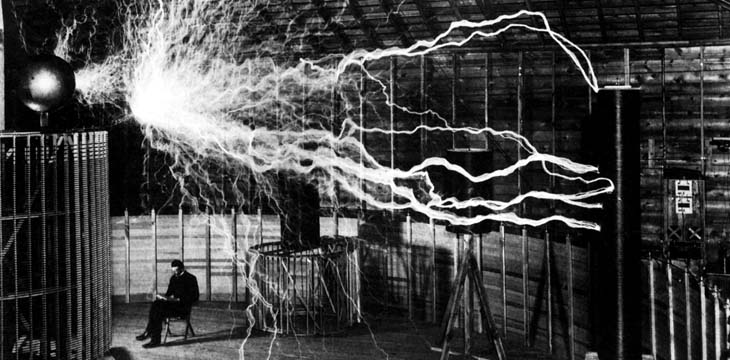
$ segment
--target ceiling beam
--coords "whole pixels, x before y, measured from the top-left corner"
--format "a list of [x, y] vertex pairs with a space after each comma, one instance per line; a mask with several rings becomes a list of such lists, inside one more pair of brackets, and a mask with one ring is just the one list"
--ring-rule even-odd
[[639, 0], [633, 0], [635, 13], [635, 17], [637, 29], [640, 41], [645, 41], [645, 35], [643, 27], [642, 19], [641, 14], [641, 8], [639, 2]]
[[341, 24], [332, 18], [324, 4], [324, 0], [312, 0], [313, 5], [315, 5], [318, 14], [325, 24], [325, 29], [332, 31], [339, 40], [344, 49], [348, 52], [353, 49], [353, 44], [352, 42], [344, 31]]
[[379, 0], [380, 4], [386, 15], [387, 22], [391, 24], [399, 35], [398, 35], [401, 42], [406, 48], [416, 42], [412, 39], [405, 23], [398, 13], [394, 9], [393, 4], [391, 0]]
[[346, 0], [347, 5], [350, 12], [358, 24], [370, 43], [370, 46], [375, 49], [376, 48], [383, 48], [383, 45], [378, 38], [378, 35], [375, 31], [370, 25], [364, 17], [362, 10], [359, 5], [358, 0]]
[[607, 42], [607, 35], [605, 23], [605, 19], [603, 9], [602, 1], [600, 0], [596, 0], [597, 7], [597, 11], [599, 23], [601, 36], [601, 41], [603, 42]]

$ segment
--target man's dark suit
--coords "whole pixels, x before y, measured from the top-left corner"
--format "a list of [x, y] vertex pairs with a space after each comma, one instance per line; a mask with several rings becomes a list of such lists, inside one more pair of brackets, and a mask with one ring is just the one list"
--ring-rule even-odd
[[178, 300], [164, 300], [156, 299], [151, 306], [146, 331], [150, 338], [159, 341], [161, 335], [163, 320], [168, 317], [188, 315], [193, 304], [198, 301], [199, 295], [198, 283], [196, 277], [186, 271], [181, 274], [171, 276], [165, 297], [169, 299], [173, 297]]

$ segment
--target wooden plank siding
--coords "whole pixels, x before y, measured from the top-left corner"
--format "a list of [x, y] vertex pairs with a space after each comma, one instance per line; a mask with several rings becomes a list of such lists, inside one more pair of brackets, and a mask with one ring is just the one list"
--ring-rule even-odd
[[[411, 305], [414, 319], [421, 321], [440, 320], [450, 293], [450, 284], [455, 273], [454, 264], [455, 234], [446, 231], [443, 225], [430, 226], [419, 222], [412, 222], [412, 243], [408, 237], [407, 222], [395, 222], [385, 227], [379, 223], [364, 223], [352, 218], [339, 218], [336, 226], [333, 218], [320, 218], [321, 235], [334, 235], [335, 231], [342, 235], [359, 238], [363, 312], [374, 315], [384, 310], [404, 313]], [[527, 237], [529, 269], [527, 307], [531, 321], [527, 326], [531, 346], [536, 349], [548, 349], [547, 295], [551, 293], [554, 354], [565, 354], [570, 347], [568, 337], [570, 329], [569, 304], [574, 304], [575, 356], [582, 358], [589, 346], [588, 287], [589, 280], [586, 248], [572, 244], [572, 263], [568, 259], [564, 239], [552, 236], [551, 253], [552, 291], [546, 287], [545, 246], [544, 234], [531, 234]], [[505, 238], [506, 309], [502, 305], [501, 268], [501, 238], [498, 231], [481, 235], [480, 262], [492, 312], [497, 324], [502, 324], [506, 317], [508, 339], [521, 339], [524, 335], [523, 312], [522, 239], [518, 228], [508, 229]], [[150, 216], [130, 217], [130, 298], [132, 302], [152, 300], [154, 262], [156, 257], [159, 282], [158, 291], [164, 293], [169, 275], [169, 261], [180, 257], [179, 220], [176, 215], [158, 215], [157, 220], [157, 253], [155, 257], [153, 246], [154, 241]], [[211, 301], [228, 301], [232, 299], [232, 247], [230, 216], [214, 215], [211, 219]], [[185, 263], [190, 272], [197, 276], [202, 299], [207, 299], [205, 276], [206, 272], [204, 236], [206, 216], [186, 216], [184, 220], [185, 243]], [[126, 295], [126, 246], [124, 218], [112, 217], [112, 291], [114, 302], [124, 302]], [[237, 215], [238, 250], [243, 252], [249, 245], [258, 244], [261, 233], [265, 243], [279, 241], [279, 219], [274, 216], [263, 216], [263, 229], [259, 231], [257, 215]], [[242, 272], [238, 270], [237, 281], [240, 301], [245, 301], [246, 287]], [[572, 264], [574, 300], [568, 300], [568, 264]], [[435, 298], [437, 313], [432, 312]], [[432, 239], [432, 230], [435, 235], [435, 245]]]
[[[725, 136], [730, 128], [730, 97], [725, 93], [730, 82], [728, 46], [703, 47], [703, 61], [700, 65], [700, 47], [630, 49], [628, 82], [642, 89], [641, 124], [641, 183], [643, 228], [642, 239], [653, 243], [662, 239], [662, 168], [670, 167], [700, 168], [704, 155], [707, 180], [707, 233], [711, 242], [724, 241], [730, 225], [730, 219], [725, 215], [730, 209], [730, 156], [709, 145], [711, 137]], [[488, 83], [488, 125], [498, 130], [518, 130], [518, 113], [517, 90], [518, 74], [517, 53], [470, 52], [433, 56], [428, 59], [434, 65], [428, 86], [428, 105], [440, 112], [449, 123], [461, 126], [482, 126], [485, 120], [485, 75], [484, 61], [489, 55], [490, 77]], [[555, 132], [553, 137], [552, 124], [553, 70], [552, 51], [529, 51], [523, 53], [521, 132], [537, 149], [579, 161], [585, 160], [582, 154], [582, 126], [590, 117], [590, 102], [595, 99], [569, 59], [561, 53], [556, 54], [555, 73]], [[600, 86], [621, 85], [627, 82], [623, 49], [592, 49], [590, 54]], [[398, 60], [398, 101], [413, 108], [419, 89], [414, 61]], [[550, 179], [537, 165], [521, 169], [521, 192], [549, 189]], [[409, 165], [420, 162], [420, 152], [402, 150], [418, 148], [420, 139], [415, 136], [397, 136], [396, 164]], [[495, 150], [495, 169], [507, 166], [517, 159], [516, 143], [490, 138], [490, 147]], [[529, 202], [526, 216], [541, 217], [555, 212], [585, 217], [585, 212], [559, 206], [553, 209], [546, 203]], [[493, 180], [495, 199], [506, 200], [518, 194], [517, 175]], [[451, 140], [448, 134], [429, 134], [425, 147], [429, 156], [443, 156]], [[396, 112], [397, 128], [406, 128], [418, 125], [418, 118]], [[373, 137], [368, 140], [368, 148], [373, 148], [382, 162], [388, 163], [382, 141]], [[483, 140], [456, 136], [457, 147], [483, 147]], [[555, 192], [579, 191], [580, 185], [556, 180]], [[453, 89], [454, 68], [458, 71], [458, 79]], [[452, 90], [457, 91], [456, 102], [452, 104]], [[378, 120], [367, 119], [366, 123], [379, 124]], [[459, 65], [454, 67], [453, 59], [457, 59]], [[662, 74], [662, 56], [665, 66]]]

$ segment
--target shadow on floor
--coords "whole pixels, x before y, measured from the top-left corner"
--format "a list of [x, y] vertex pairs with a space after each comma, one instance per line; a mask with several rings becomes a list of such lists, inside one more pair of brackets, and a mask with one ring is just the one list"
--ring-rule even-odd
[[134, 359], [127, 349], [122, 347], [113, 347], [104, 355], [106, 356], [110, 356], [115, 360], [134, 360]]
[[[246, 327], [234, 327], [236, 328], [210, 333], [202, 334], [192, 337], [189, 336], [187, 340], [186, 340], [181, 337], [168, 337], [168, 341], [164, 344], [162, 346], [170, 347], [177, 346], [200, 343], [223, 340], [242, 339], [246, 336]], [[257, 336], [257, 332], [253, 331], [251, 335], [253, 337]]]

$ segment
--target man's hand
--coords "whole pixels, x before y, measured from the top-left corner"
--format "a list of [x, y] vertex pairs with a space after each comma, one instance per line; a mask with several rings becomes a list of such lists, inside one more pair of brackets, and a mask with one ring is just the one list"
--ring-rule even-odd
[[168, 300], [165, 296], [157, 294], [156, 293], [156, 298], [160, 300], [166, 301]]

